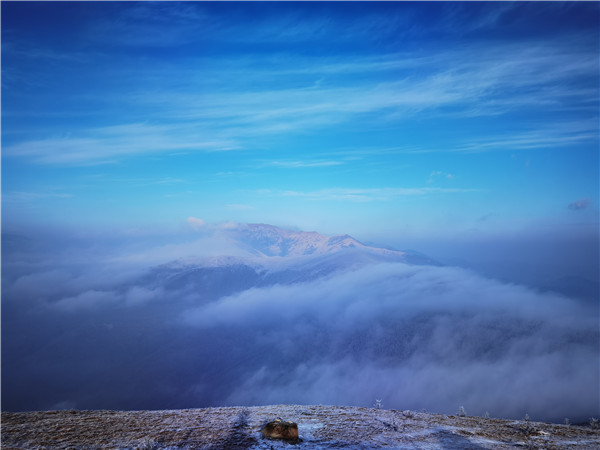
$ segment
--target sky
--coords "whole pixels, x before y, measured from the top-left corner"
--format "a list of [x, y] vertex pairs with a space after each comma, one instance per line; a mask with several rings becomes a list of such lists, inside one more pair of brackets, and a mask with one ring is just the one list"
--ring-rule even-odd
[[233, 221], [270, 224], [397, 243], [400, 237], [498, 235], [545, 227], [570, 233], [575, 229], [597, 228], [598, 218], [599, 7], [597, 3], [429, 3], [393, 2], [372, 3], [44, 2], [2, 3], [2, 217], [4, 229], [18, 229], [37, 224], [74, 229], [88, 228], [170, 226], [195, 216], [209, 222]]
[[[367, 406], [382, 396], [386, 407], [454, 413], [462, 403], [469, 413], [497, 416], [585, 420], [598, 413], [599, 179], [600, 2], [351, 2], [180, 2], [1, 2], [2, 368], [3, 410], [75, 408], [152, 409], [280, 402], [340, 403]], [[265, 273], [226, 267], [191, 270], [199, 277], [171, 283], [168, 262], [190, 256], [238, 256], [242, 245], [229, 235], [239, 223], [265, 223], [288, 229], [352, 236], [364, 243], [421, 252], [441, 265], [409, 266], [403, 264], [351, 265], [344, 254], [296, 268], [282, 280], [307, 275], [300, 283], [251, 284]]]

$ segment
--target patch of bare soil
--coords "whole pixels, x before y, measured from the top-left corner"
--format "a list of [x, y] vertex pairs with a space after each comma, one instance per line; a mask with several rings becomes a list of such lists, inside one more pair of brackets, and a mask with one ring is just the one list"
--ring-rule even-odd
[[[56, 449], [61, 448], [84, 449], [108, 448], [115, 449], [282, 449], [290, 450], [343, 448], [364, 449], [389, 448], [414, 449], [492, 449], [525, 448], [560, 449], [577, 448], [600, 449], [600, 431], [586, 427], [509, 420], [451, 416], [414, 412], [352, 407], [277, 405], [257, 407], [230, 407], [199, 409], [151, 411], [57, 411], [14, 413], [1, 413], [1, 442], [3, 450], [22, 448], [33, 449]], [[263, 437], [259, 430], [264, 424], [278, 418], [297, 422], [300, 440], [292, 443]]]

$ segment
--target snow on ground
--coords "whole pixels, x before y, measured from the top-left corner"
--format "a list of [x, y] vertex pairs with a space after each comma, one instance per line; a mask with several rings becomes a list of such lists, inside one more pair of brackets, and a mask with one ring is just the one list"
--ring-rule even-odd
[[[600, 431], [585, 427], [509, 420], [451, 416], [424, 413], [352, 407], [281, 405], [272, 406], [215, 408], [180, 410], [146, 411], [57, 411], [14, 413], [2, 413], [2, 449], [107, 448], [130, 449], [283, 449], [288, 450], [350, 448], [359, 449], [397, 448], [402, 449], [493, 449], [526, 448], [562, 449], [573, 448], [600, 448]], [[264, 438], [259, 431], [264, 423], [279, 418], [296, 422], [299, 428], [300, 442], [292, 443]]]

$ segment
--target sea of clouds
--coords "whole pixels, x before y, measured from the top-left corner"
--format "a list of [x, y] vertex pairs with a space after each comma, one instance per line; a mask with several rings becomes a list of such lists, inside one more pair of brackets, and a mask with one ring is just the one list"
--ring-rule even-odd
[[[166, 272], [161, 265], [179, 256], [228, 254], [242, 256], [235, 243], [212, 230], [209, 234], [187, 233], [160, 236], [107, 236], [3, 235], [2, 274], [2, 410], [77, 409], [156, 409], [289, 403], [371, 406], [380, 398], [384, 408], [454, 413], [463, 405], [468, 414], [520, 418], [527, 414], [534, 420], [584, 420], [599, 414], [599, 337], [597, 304], [482, 276], [471, 270], [445, 266], [413, 266], [401, 263], [340, 264], [340, 269], [290, 282], [256, 283], [264, 275], [278, 270], [276, 265], [197, 267], [182, 278], [172, 277], [178, 268]], [[339, 259], [352, 257], [340, 252]]]

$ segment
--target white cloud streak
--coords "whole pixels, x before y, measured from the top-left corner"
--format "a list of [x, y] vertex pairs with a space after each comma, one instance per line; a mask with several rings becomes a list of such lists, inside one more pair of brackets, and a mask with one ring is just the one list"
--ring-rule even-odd
[[341, 165], [345, 163], [338, 161], [274, 161], [265, 165], [269, 166], [285, 168], [304, 168], [323, 167], [327, 167]]
[[269, 191], [268, 195], [274, 195], [290, 197], [298, 197], [315, 200], [345, 200], [362, 202], [371, 201], [387, 201], [399, 197], [433, 195], [456, 194], [462, 194], [481, 191], [479, 189], [459, 188], [443, 188], [429, 187], [407, 188], [393, 188], [332, 188], [313, 191]]
[[[243, 57], [226, 63], [218, 58], [186, 62], [183, 67], [149, 69], [148, 80], [163, 80], [166, 87], [158, 90], [143, 82], [131, 92], [124, 94], [123, 100], [128, 106], [160, 121], [161, 125], [134, 123], [91, 129], [74, 130], [72, 138], [50, 137], [38, 140], [27, 140], [3, 146], [3, 156], [27, 158], [41, 164], [81, 164], [114, 161], [128, 156], [183, 151], [207, 151], [241, 149], [260, 137], [309, 130], [321, 130], [328, 126], [360, 120], [363, 128], [404, 120], [418, 114], [428, 117], [461, 117], [495, 115], [528, 108], [556, 111], [577, 109], [597, 114], [598, 89], [585, 80], [598, 77], [598, 56], [572, 46], [570, 42], [533, 42], [528, 45], [496, 45], [464, 49], [434, 54], [424, 58], [414, 54], [390, 54], [360, 57], [350, 62], [342, 59], [333, 62], [320, 57], [302, 57], [301, 64], [286, 56], [284, 68], [271, 56]], [[588, 129], [547, 136], [517, 132], [505, 133], [497, 139], [468, 144], [456, 150], [464, 152], [496, 151], [503, 148], [520, 149], [566, 146], [598, 140], [597, 130]], [[182, 77], [182, 69], [191, 78], [189, 88], [171, 87], [170, 80]], [[281, 166], [334, 164], [327, 161], [302, 162], [280, 161]], [[271, 89], [269, 80], [291, 79], [279, 89]], [[194, 76], [197, 64], [201, 69], [202, 77]], [[362, 74], [358, 81], [348, 74]], [[249, 80], [257, 79], [256, 88]]]
[[475, 153], [495, 151], [512, 151], [549, 148], [563, 148], [581, 144], [598, 142], [600, 138], [600, 134], [598, 129], [596, 120], [585, 120], [579, 123], [562, 123], [552, 127], [542, 127], [538, 129], [506, 136], [497, 136], [475, 139], [470, 142], [450, 148], [450, 151], [465, 153]]
[[29, 203], [42, 200], [53, 199], [69, 199], [74, 197], [74, 195], [69, 193], [49, 192], [16, 191], [6, 191], [2, 193], [2, 201], [9, 203]]
[[173, 153], [171, 152], [226, 151], [238, 148], [237, 144], [231, 140], [222, 140], [208, 132], [204, 133], [190, 130], [184, 126], [176, 125], [172, 126], [166, 125], [130, 124], [85, 130], [81, 132], [81, 137], [69, 137], [51, 138], [34, 141], [27, 141], [3, 147], [3, 156], [32, 159], [36, 163], [44, 164], [85, 165], [112, 163], [123, 158], [139, 155]]

